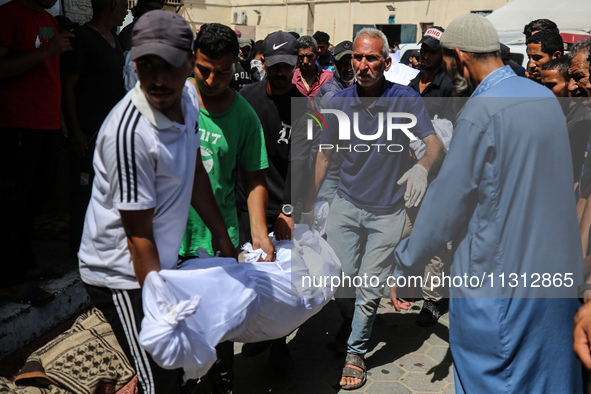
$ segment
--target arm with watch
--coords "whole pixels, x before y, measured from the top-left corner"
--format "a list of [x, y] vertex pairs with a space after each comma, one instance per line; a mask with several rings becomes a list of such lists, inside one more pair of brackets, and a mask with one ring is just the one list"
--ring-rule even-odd
[[293, 224], [292, 215], [294, 208], [290, 203], [283, 203], [281, 210], [275, 222], [274, 228], [274, 232], [276, 239], [281, 240], [289, 240], [292, 238], [293, 230]]
[[282, 201], [282, 208], [276, 220], [274, 228], [275, 236], [278, 240], [287, 240], [292, 238], [293, 234], [294, 216], [299, 223], [305, 223], [311, 225], [310, 220], [313, 220], [313, 206], [316, 195], [314, 180], [314, 171], [315, 159], [310, 161], [310, 155], [316, 154], [309, 149], [311, 144], [308, 144], [307, 149], [299, 148], [297, 158], [291, 157], [288, 166]]

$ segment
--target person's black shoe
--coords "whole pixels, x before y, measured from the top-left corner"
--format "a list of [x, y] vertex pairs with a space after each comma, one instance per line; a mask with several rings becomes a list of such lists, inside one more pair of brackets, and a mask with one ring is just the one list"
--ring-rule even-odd
[[249, 343], [245, 343], [242, 347], [241, 354], [246, 357], [254, 357], [261, 353], [265, 350], [271, 346], [272, 341], [262, 341], [264, 342]]
[[415, 324], [420, 327], [429, 327], [435, 325], [443, 314], [447, 312], [447, 301], [443, 299], [437, 303], [429, 300], [425, 300], [423, 304], [422, 308], [418, 316]]

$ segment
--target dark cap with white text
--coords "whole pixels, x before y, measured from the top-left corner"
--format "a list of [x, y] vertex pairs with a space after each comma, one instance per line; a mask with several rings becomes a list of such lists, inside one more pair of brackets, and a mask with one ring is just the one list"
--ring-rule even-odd
[[441, 48], [440, 41], [443, 34], [445, 30], [441, 27], [437, 26], [433, 26], [426, 30], [419, 44], [425, 44], [429, 46], [433, 50], [440, 50]]

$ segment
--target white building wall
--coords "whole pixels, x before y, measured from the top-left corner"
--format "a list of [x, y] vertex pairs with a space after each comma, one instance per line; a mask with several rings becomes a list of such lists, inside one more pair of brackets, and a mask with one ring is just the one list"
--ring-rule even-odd
[[[388, 24], [389, 15], [395, 15], [395, 24], [413, 24], [417, 26], [417, 42], [420, 38], [422, 23], [439, 25], [445, 27], [457, 16], [473, 11], [496, 10], [512, 0], [410, 0], [394, 1], [372, 0], [218, 0], [184, 0], [184, 5], [178, 13], [186, 18], [195, 31], [204, 23], [218, 22], [239, 30], [255, 40], [263, 39], [268, 34], [276, 30], [295, 31], [301, 35], [312, 34], [318, 30], [327, 32], [331, 37], [331, 42], [334, 43], [353, 38], [353, 25], [358, 24]], [[90, 0], [62, 0], [66, 15], [76, 22], [82, 23], [88, 21], [92, 15]], [[234, 12], [244, 12], [246, 16], [246, 25], [236, 25], [234, 17]], [[395, 7], [395, 11], [389, 11], [387, 6]]]

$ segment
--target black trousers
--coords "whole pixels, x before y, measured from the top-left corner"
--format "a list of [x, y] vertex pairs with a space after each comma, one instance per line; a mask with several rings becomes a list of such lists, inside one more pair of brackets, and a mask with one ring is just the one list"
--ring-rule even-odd
[[86, 289], [95, 306], [100, 309], [111, 326], [122, 349], [134, 367], [138, 377], [138, 389], [141, 394], [190, 393], [190, 384], [183, 386], [183, 369], [167, 370], [162, 368], [155, 363], [152, 358], [139, 344], [139, 332], [143, 318], [142, 297], [141, 289], [129, 290], [119, 290], [93, 286], [87, 284]]
[[0, 249], [3, 253], [3, 275], [2, 284], [11, 284], [36, 266], [32, 245], [34, 229], [34, 218], [41, 211], [51, 192], [56, 172], [56, 165], [58, 134], [58, 130], [39, 130], [19, 128], [0, 128], [2, 139], [0, 146], [0, 166], [4, 174], [0, 178], [0, 205], [3, 211], [0, 227]]

